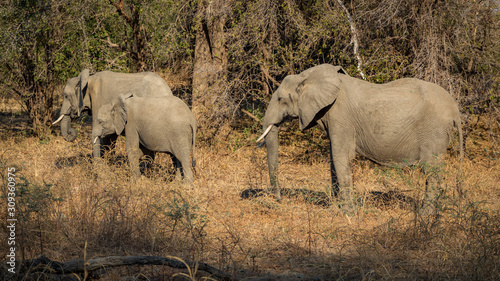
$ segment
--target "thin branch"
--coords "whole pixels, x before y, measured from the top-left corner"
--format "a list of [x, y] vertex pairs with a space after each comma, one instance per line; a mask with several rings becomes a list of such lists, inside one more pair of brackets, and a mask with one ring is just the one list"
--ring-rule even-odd
[[126, 20], [128, 24], [132, 26], [132, 20], [125, 12], [123, 8], [124, 2], [123, 4], [123, 0], [120, 0], [119, 4], [118, 4], [112, 1], [114, 0], [109, 0], [109, 3], [114, 6], [119, 14], [120, 15]]
[[104, 42], [108, 43], [109, 47], [114, 48], [119, 48], [123, 50], [124, 51], [126, 51], [125, 48], [124, 48], [121, 46], [115, 43], [111, 42], [110, 38], [108, 36], [107, 39], [108, 40], [100, 39]]
[[261, 72], [263, 73], [265, 77], [276, 85], [278, 86], [281, 84], [273, 78], [269, 73], [268, 69], [265, 68], [263, 64], [259, 64], [260, 68], [261, 68]]
[[240, 110], [251, 118], [258, 122], [262, 124], [262, 121], [259, 119], [254, 115], [248, 111], [242, 108], [240, 108]]
[[352, 42], [354, 45], [354, 49], [353, 51], [358, 61], [358, 63], [357, 67], [360, 74], [363, 79], [366, 80], [366, 78], [361, 68], [362, 68], [362, 59], [359, 53], [358, 48], [359, 50], [358, 35], [356, 27], [356, 26], [348, 10], [343, 3], [342, 0], [337, 0], [338, 3], [342, 8], [345, 12], [348, 20], [350, 24], [350, 27], [352, 35]]

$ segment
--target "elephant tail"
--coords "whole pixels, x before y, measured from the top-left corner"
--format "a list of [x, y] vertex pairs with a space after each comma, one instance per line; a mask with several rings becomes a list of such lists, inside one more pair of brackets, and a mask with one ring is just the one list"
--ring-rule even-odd
[[196, 168], [195, 170], [196, 164], [195, 148], [196, 136], [197, 127], [196, 123], [192, 125], [191, 124], [192, 136], [192, 167], [195, 174], [196, 174]]
[[456, 127], [457, 127], [458, 132], [459, 144], [459, 151], [460, 155], [459, 164], [457, 175], [456, 185], [459, 196], [462, 196], [463, 194], [461, 179], [462, 174], [462, 170], [464, 154], [464, 141], [463, 137], [462, 124], [460, 116], [460, 114], [458, 114], [458, 115], [454, 122]]

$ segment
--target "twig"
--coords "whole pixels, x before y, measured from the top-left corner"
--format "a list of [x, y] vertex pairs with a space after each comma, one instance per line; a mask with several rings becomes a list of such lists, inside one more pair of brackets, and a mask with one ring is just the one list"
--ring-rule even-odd
[[108, 35], [107, 40], [101, 39], [101, 41], [108, 43], [109, 47], [114, 48], [116, 48], [125, 49], [119, 45], [112, 42], [111, 41]]
[[125, 12], [123, 7], [124, 5], [123, 0], [120, 0], [119, 4], [116, 3], [111, 0], [109, 0], [109, 3], [114, 6], [119, 14], [120, 15], [132, 26], [132, 20]]
[[266, 78], [274, 83], [275, 85], [279, 86], [280, 84], [279, 82], [272, 77], [269, 73], [268, 69], [264, 68], [264, 67], [261, 63], [260, 66], [262, 72]]
[[246, 110], [242, 108], [240, 108], [241, 111], [256, 121], [260, 123], [261, 123], [263, 122], [254, 115]]

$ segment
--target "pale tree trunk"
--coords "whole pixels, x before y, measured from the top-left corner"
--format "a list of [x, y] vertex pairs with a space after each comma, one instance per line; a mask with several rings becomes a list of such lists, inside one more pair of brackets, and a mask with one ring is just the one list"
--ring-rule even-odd
[[351, 42], [353, 43], [354, 47], [353, 51], [355, 56], [358, 61], [358, 63], [357, 67], [362, 79], [366, 80], [366, 78], [363, 71], [362, 70], [362, 59], [359, 53], [359, 46], [358, 37], [359, 37], [357, 29], [355, 23], [350, 14], [348, 10], [344, 4], [342, 0], [337, 0], [338, 4], [339, 4], [346, 14], [347, 18], [349, 22], [352, 35], [352, 40]]
[[217, 131], [224, 122], [224, 116], [219, 116], [217, 112], [224, 112], [224, 100], [221, 101], [226, 87], [224, 78], [228, 63], [228, 58], [227, 51], [224, 44], [225, 40], [225, 36], [224, 27], [226, 23], [230, 9], [229, 1], [221, 0], [214, 0], [210, 1], [202, 0], [199, 5], [196, 17], [196, 24], [197, 30], [196, 34], [193, 75], [193, 84], [192, 109], [202, 129], [207, 129], [211, 131]]

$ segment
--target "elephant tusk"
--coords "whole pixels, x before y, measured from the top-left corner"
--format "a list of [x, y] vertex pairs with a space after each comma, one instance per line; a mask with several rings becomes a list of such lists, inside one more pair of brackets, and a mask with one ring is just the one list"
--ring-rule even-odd
[[93, 143], [94, 145], [97, 141], [99, 137], [95, 137], [93, 141]]
[[267, 142], [265, 140], [261, 142], [257, 147], [258, 148], [259, 148], [265, 144]]
[[62, 114], [57, 120], [52, 123], [52, 125], [54, 125], [62, 120], [64, 116], [64, 114]]
[[256, 141], [257, 142], [259, 142], [266, 137], [269, 132], [272, 128], [273, 125], [269, 125], [269, 126], [265, 131]]

